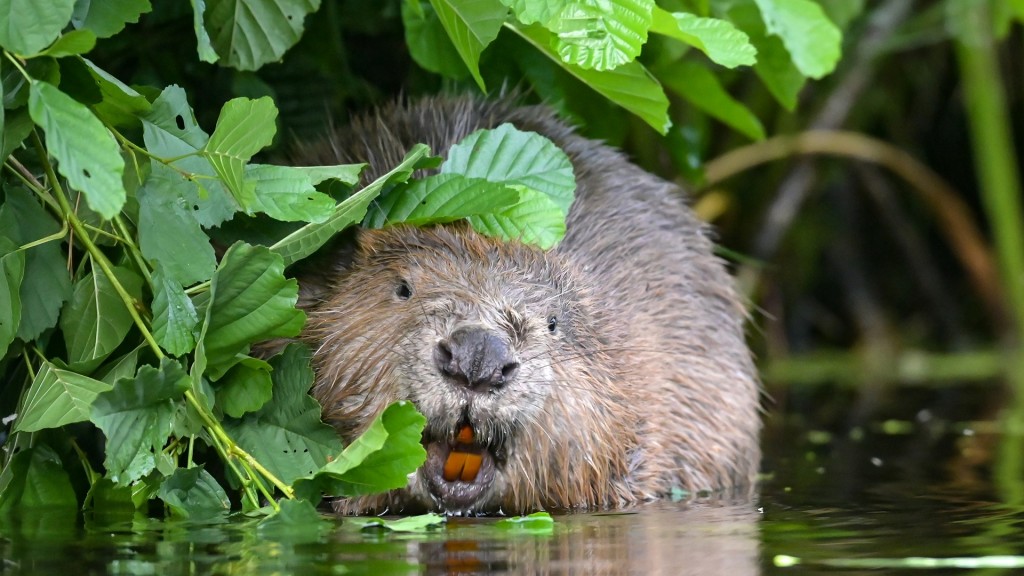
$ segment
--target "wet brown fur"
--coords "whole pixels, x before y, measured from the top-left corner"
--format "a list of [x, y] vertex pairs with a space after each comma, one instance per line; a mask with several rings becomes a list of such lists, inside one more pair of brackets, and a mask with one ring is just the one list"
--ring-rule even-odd
[[[454, 437], [460, 419], [470, 413], [479, 438], [506, 446], [507, 458], [489, 496], [475, 511], [519, 513], [539, 509], [608, 508], [665, 495], [676, 487], [694, 491], [752, 485], [759, 462], [758, 384], [743, 335], [743, 311], [704, 227], [686, 206], [681, 190], [635, 167], [614, 149], [578, 136], [547, 109], [462, 98], [436, 98], [409, 105], [394, 105], [355, 122], [323, 144], [304, 150], [303, 163], [369, 162], [365, 183], [397, 164], [412, 144], [425, 141], [439, 155], [470, 132], [506, 123], [547, 136], [571, 157], [577, 180], [577, 193], [562, 244], [547, 253], [515, 242], [506, 243], [481, 236], [462, 223], [422, 229], [401, 226], [357, 233], [354, 250], [340, 255], [333, 267], [301, 277], [302, 303], [311, 318], [303, 337], [314, 346], [317, 376], [314, 393], [324, 407], [324, 418], [350, 441], [390, 402], [411, 399], [428, 418], [428, 427], [436, 435]], [[429, 351], [459, 322], [473, 322], [507, 334], [524, 367], [515, 382], [493, 394], [472, 395], [438, 379]], [[385, 495], [340, 501], [337, 509], [351, 513], [413, 511], [438, 507], [418, 475], [408, 487]], [[405, 280], [413, 289], [412, 299], [396, 299], [394, 285]], [[559, 316], [559, 331], [552, 336], [545, 327], [550, 314]]]

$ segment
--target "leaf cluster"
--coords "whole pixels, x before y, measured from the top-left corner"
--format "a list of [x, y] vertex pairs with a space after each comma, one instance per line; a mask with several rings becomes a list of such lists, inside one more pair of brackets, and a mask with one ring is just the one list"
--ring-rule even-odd
[[[363, 436], [346, 447], [320, 417], [320, 406], [308, 393], [313, 382], [309, 350], [293, 343], [269, 359], [253, 353], [255, 343], [298, 336], [306, 316], [296, 308], [298, 285], [285, 271], [349, 226], [425, 225], [467, 219], [483, 233], [550, 247], [560, 240], [575, 186], [570, 160], [545, 138], [507, 126], [475, 133], [454, 148], [438, 174], [413, 179], [415, 171], [439, 165], [425, 145], [414, 146], [400, 164], [375, 181], [359, 187], [360, 165], [300, 167], [257, 163], [254, 158], [274, 141], [278, 110], [271, 97], [236, 98], [224, 103], [211, 134], [201, 128], [181, 86], [158, 89], [124, 84], [87, 57], [98, 38], [113, 34], [151, 8], [145, 0], [120, 2], [115, 9], [87, 0], [66, 0], [41, 13], [24, 3], [0, 3], [0, 13], [11, 24], [0, 29], [3, 175], [0, 210], [0, 357], [6, 406], [13, 413], [0, 484], [0, 511], [53, 505], [144, 510], [155, 499], [171, 517], [194, 518], [223, 514], [239, 502], [243, 510], [306, 518], [323, 495], [344, 496], [381, 492], [402, 486], [426, 457], [420, 442], [424, 420], [410, 403], [398, 402], [381, 413]], [[304, 14], [316, 9], [316, 2], [247, 2], [257, 15], [281, 8], [276, 18], [240, 18], [237, 2], [194, 1], [200, 57], [245, 69], [277, 57], [299, 37]], [[276, 224], [277, 236], [265, 245], [231, 240], [219, 251], [208, 234], [237, 218], [258, 218]], [[278, 498], [302, 500], [307, 508], [281, 507]]]

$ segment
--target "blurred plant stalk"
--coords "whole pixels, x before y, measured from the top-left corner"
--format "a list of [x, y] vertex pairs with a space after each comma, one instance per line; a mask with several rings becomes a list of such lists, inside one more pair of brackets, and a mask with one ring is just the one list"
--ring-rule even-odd
[[990, 1], [970, 2], [970, 10], [960, 9], [950, 21], [956, 26], [956, 48], [977, 175], [981, 186], [981, 198], [991, 228], [1007, 298], [1013, 319], [1013, 326], [1007, 347], [1007, 377], [1013, 392], [1013, 400], [1003, 415], [1004, 437], [995, 469], [996, 482], [1005, 501], [1019, 503], [1024, 502], [1024, 434], [1024, 307], [1024, 211], [1021, 204], [1021, 187], [1010, 127], [1012, 123], [1006, 106], [1005, 93], [998, 62], [998, 47], [994, 32], [993, 5]]

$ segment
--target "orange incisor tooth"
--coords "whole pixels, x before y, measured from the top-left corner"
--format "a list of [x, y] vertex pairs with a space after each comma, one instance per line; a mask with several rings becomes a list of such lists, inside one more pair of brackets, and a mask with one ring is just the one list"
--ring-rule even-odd
[[443, 477], [446, 481], [451, 482], [459, 478], [463, 472], [468, 454], [463, 452], [451, 451], [444, 465]]
[[461, 472], [460, 479], [465, 482], [470, 482], [474, 481], [480, 469], [482, 461], [482, 458], [480, 454], [466, 453], [465, 462]]
[[472, 427], [468, 425], [464, 425], [459, 431], [456, 440], [460, 443], [465, 444], [469, 444], [473, 443], [474, 437], [474, 433]]

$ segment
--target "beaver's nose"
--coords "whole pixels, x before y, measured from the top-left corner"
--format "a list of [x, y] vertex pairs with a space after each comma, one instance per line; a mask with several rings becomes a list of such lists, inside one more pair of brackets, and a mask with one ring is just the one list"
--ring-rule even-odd
[[447, 339], [439, 341], [434, 354], [436, 364], [443, 375], [449, 379], [478, 392], [484, 392], [498, 389], [507, 384], [513, 379], [518, 371], [519, 365], [508, 342], [499, 334], [479, 326], [458, 327]]

